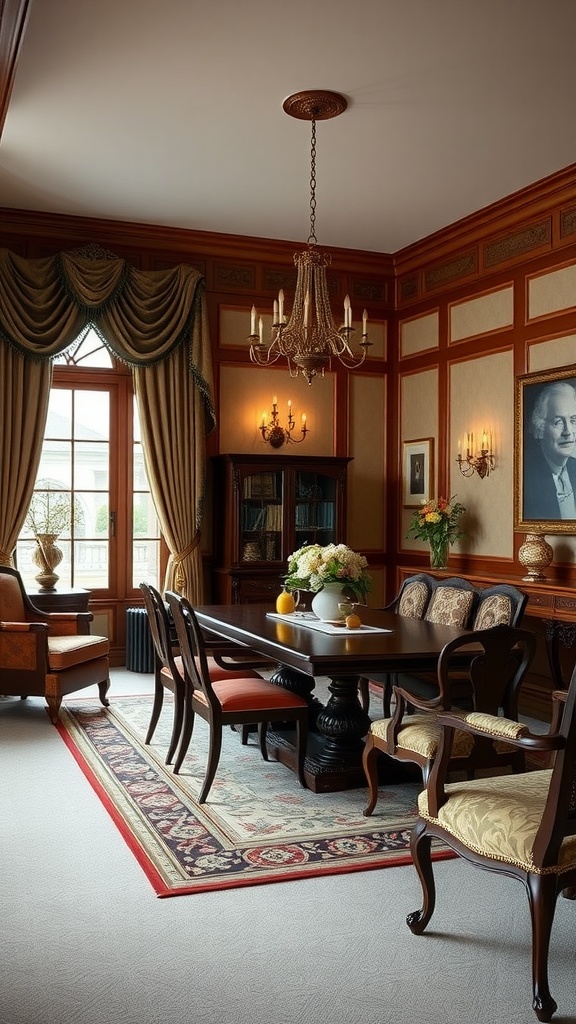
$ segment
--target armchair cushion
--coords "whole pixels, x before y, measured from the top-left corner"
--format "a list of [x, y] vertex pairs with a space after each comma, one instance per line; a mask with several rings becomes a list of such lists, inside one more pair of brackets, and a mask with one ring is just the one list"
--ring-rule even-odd
[[77, 665], [103, 657], [109, 657], [109, 641], [107, 637], [88, 635], [74, 635], [48, 636], [48, 663], [50, 672], [60, 672]]
[[438, 824], [472, 851], [491, 859], [514, 865], [523, 870], [541, 874], [556, 873], [574, 868], [576, 864], [576, 835], [563, 839], [557, 864], [542, 869], [535, 866], [532, 854], [536, 834], [540, 825], [550, 786], [551, 771], [547, 769], [518, 775], [511, 775], [446, 784], [444, 788], [447, 799], [440, 809], [436, 819], [429, 814], [427, 789], [421, 793], [418, 800], [419, 814], [423, 819]]

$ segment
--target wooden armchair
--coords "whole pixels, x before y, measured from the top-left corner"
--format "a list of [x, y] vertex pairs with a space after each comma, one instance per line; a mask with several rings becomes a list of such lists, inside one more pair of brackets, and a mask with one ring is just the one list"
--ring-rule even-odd
[[[546, 735], [531, 735], [527, 726], [500, 718], [472, 713], [463, 718], [449, 713], [437, 717], [442, 734], [437, 757], [425, 790], [419, 797], [419, 815], [411, 835], [411, 852], [423, 888], [423, 907], [406, 918], [412, 933], [422, 934], [432, 916], [435, 904], [435, 888], [431, 856], [431, 841], [438, 839], [471, 864], [520, 879], [527, 891], [532, 923], [532, 958], [533, 1008], [539, 1021], [549, 1022], [558, 1006], [550, 993], [548, 978], [549, 945], [557, 898], [561, 891], [572, 897], [576, 880], [576, 670], [572, 676], [567, 698], [557, 730]], [[507, 742], [523, 754], [533, 751], [549, 752], [554, 755], [553, 767], [545, 770], [446, 784], [446, 774], [451, 762], [452, 745], [456, 732], [464, 733], [472, 739], [480, 738], [495, 741], [505, 734]], [[493, 1007], [487, 1006], [486, 1018], [493, 1016]]]
[[61, 703], [64, 696], [90, 685], [98, 685], [101, 704], [108, 706], [106, 695], [109, 688], [109, 643], [108, 638], [89, 634], [89, 625], [93, 617], [91, 613], [44, 613], [33, 605], [27, 595], [18, 571], [8, 567], [0, 567], [0, 692], [5, 695], [18, 697], [43, 696], [46, 700], [51, 720], [55, 725], [58, 719]]
[[[438, 752], [441, 734], [438, 718], [439, 712], [452, 710], [453, 704], [452, 683], [454, 678], [460, 694], [462, 689], [462, 657], [468, 660], [467, 672], [469, 707], [476, 713], [497, 716], [502, 707], [507, 718], [517, 720], [518, 691], [535, 654], [537, 637], [530, 631], [498, 625], [490, 630], [473, 631], [447, 644], [440, 654], [437, 672], [437, 695], [429, 700], [418, 698], [410, 691], [394, 686], [396, 701], [393, 717], [372, 722], [366, 741], [363, 754], [363, 765], [369, 789], [369, 802], [363, 814], [370, 815], [376, 805], [378, 794], [378, 759], [381, 754], [420, 765], [425, 782]], [[450, 762], [450, 771], [464, 770], [470, 778], [481, 768], [494, 770], [506, 766], [520, 772], [524, 766], [521, 752], [510, 747], [502, 735], [496, 744], [484, 737], [472, 738], [467, 734], [457, 732]], [[416, 709], [416, 713], [404, 717], [408, 703]], [[458, 714], [465, 716], [467, 712], [461, 709]]]

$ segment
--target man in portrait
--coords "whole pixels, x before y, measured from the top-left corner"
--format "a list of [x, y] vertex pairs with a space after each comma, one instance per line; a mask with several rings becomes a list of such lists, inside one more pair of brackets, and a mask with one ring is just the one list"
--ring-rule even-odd
[[528, 520], [576, 520], [576, 389], [569, 381], [555, 381], [542, 388], [536, 399], [529, 421], [529, 428], [525, 433], [523, 459], [523, 519]]

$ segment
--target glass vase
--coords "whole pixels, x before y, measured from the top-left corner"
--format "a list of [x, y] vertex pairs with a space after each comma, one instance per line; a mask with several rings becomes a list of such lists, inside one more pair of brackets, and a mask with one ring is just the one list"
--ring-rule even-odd
[[447, 567], [449, 550], [449, 541], [445, 538], [430, 538], [430, 565], [432, 569], [443, 569]]

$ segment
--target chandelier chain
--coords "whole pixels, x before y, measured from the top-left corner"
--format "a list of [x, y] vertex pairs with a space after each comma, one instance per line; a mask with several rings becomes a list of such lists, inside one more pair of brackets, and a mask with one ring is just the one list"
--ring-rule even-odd
[[308, 238], [308, 244], [317, 244], [317, 240], [315, 232], [316, 208], [316, 122], [313, 117], [311, 124], [311, 160], [310, 183], [310, 232]]

